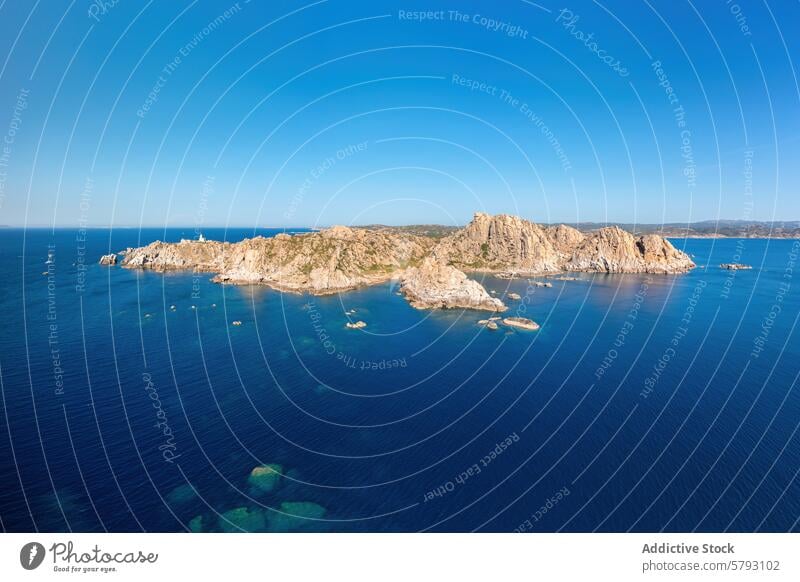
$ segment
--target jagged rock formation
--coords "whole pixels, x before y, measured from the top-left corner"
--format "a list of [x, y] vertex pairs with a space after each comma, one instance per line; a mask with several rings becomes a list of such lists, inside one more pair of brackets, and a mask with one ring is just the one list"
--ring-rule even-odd
[[419, 267], [413, 267], [405, 271], [402, 280], [401, 291], [413, 306], [420, 309], [433, 308], [457, 308], [478, 309], [494, 311], [503, 311], [507, 309], [501, 300], [490, 296], [482, 285], [476, 281], [467, 278], [465, 273], [432, 257], [427, 257]]
[[669, 241], [658, 235], [646, 235], [637, 237], [615, 226], [601, 229], [586, 238], [578, 247], [564, 266], [564, 270], [616, 273], [683, 273], [696, 266], [686, 254], [676, 249]]
[[692, 269], [694, 264], [687, 255], [676, 249], [665, 239], [657, 235], [635, 236], [617, 227], [602, 228], [590, 234], [584, 234], [566, 225], [544, 227], [515, 216], [476, 213], [472, 222], [463, 229], [443, 239], [433, 250], [433, 256], [461, 269], [471, 271], [497, 271], [514, 274], [538, 274], [562, 271], [585, 271], [615, 273], [679, 273]]
[[433, 245], [433, 240], [424, 237], [336, 226], [319, 232], [292, 235], [280, 234], [272, 238], [257, 237], [236, 243], [185, 241], [178, 243], [155, 242], [145, 247], [130, 250], [122, 261], [123, 266], [163, 270], [192, 269], [217, 273], [214, 281], [239, 284], [260, 283], [291, 291], [306, 291], [317, 294], [333, 293], [385, 281], [401, 270], [420, 262]]
[[100, 258], [99, 263], [101, 265], [111, 266], [117, 264], [117, 260], [118, 258], [116, 254], [107, 254], [109, 255], [104, 255]]
[[473, 219], [466, 227], [443, 239], [433, 250], [433, 256], [462, 270], [477, 271], [552, 272], [560, 270], [560, 265], [567, 257], [568, 241], [582, 240], [583, 236], [579, 231], [566, 226], [546, 228], [515, 216], [507, 215], [492, 216], [484, 213], [476, 213]]
[[181, 270], [193, 270], [211, 272], [222, 270], [224, 266], [223, 257], [226, 251], [230, 251], [232, 244], [213, 241], [183, 241], [179, 243], [168, 243], [160, 241], [156, 241], [144, 247], [126, 249], [122, 263], [122, 267], [149, 269], [158, 271]]
[[396, 278], [401, 278], [401, 291], [416, 308], [469, 308], [501, 311], [507, 309], [500, 299], [491, 297], [479, 283], [468, 278], [463, 271], [490, 271], [510, 276], [571, 271], [593, 271], [613, 273], [680, 273], [695, 267], [689, 257], [658, 235], [635, 236], [616, 227], [607, 227], [586, 235], [566, 225], [544, 227], [514, 216], [477, 213], [470, 225], [439, 239], [387, 228], [372, 229], [337, 226], [317, 232], [292, 235], [280, 234], [272, 238], [257, 237], [234, 243], [199, 240], [176, 243], [154, 242], [144, 247], [125, 250], [122, 262], [123, 267], [162, 270], [191, 270], [214, 273], [216, 282], [239, 284], [264, 284], [283, 290], [320, 294], [335, 293]]

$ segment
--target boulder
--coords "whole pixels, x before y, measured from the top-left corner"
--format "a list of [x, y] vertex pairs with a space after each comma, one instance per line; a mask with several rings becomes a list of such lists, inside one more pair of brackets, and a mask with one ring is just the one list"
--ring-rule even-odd
[[508, 317], [503, 319], [503, 323], [508, 326], [522, 329], [535, 331], [540, 328], [539, 324], [527, 318], [519, 317]]
[[469, 279], [465, 273], [432, 257], [427, 257], [420, 266], [407, 269], [401, 281], [401, 290], [412, 305], [418, 309], [435, 308], [459, 308], [494, 311], [506, 311], [506, 307], [500, 299], [491, 297], [483, 286], [476, 281]]
[[744, 264], [738, 263], [724, 263], [719, 265], [721, 269], [732, 270], [748, 270], [752, 269], [752, 266]]

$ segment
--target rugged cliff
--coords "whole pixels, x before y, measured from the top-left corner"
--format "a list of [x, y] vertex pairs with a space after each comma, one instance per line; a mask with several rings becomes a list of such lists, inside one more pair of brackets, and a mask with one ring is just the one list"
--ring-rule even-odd
[[560, 270], [560, 265], [566, 258], [567, 240], [577, 240], [582, 238], [581, 232], [566, 226], [555, 227], [548, 229], [518, 217], [509, 215], [490, 216], [484, 213], [476, 213], [472, 221], [464, 228], [441, 240], [433, 250], [433, 255], [438, 259], [464, 270], [489, 271], [551, 272]]
[[465, 273], [432, 257], [427, 257], [420, 266], [407, 269], [404, 273], [402, 279], [401, 291], [413, 306], [420, 309], [431, 308], [458, 308], [479, 309], [493, 311], [506, 311], [506, 307], [499, 299], [491, 297], [482, 285], [476, 281], [469, 279]]
[[320, 294], [337, 292], [385, 281], [401, 270], [419, 263], [429, 252], [434, 242], [430, 238], [337, 226], [319, 232], [292, 235], [280, 234], [273, 238], [256, 237], [236, 243], [185, 241], [178, 243], [155, 242], [145, 247], [129, 250], [122, 262], [124, 267], [163, 270], [193, 269], [218, 273], [214, 279], [219, 282], [244, 284], [261, 283], [285, 290], [304, 291]]
[[617, 273], [683, 273], [696, 266], [686, 254], [674, 248], [672, 244], [661, 236], [652, 234], [637, 237], [617, 227], [603, 228], [584, 239], [574, 251], [570, 259], [563, 265], [563, 269], [569, 271], [583, 271]]
[[679, 273], [692, 269], [694, 264], [687, 255], [675, 249], [669, 241], [657, 235], [635, 236], [617, 227], [608, 227], [586, 234], [566, 225], [544, 227], [515, 216], [477, 213], [469, 225], [440, 241], [432, 251], [433, 256], [463, 270], [515, 272], [521, 274], [537, 274], [561, 271], [587, 271], [617, 273]]

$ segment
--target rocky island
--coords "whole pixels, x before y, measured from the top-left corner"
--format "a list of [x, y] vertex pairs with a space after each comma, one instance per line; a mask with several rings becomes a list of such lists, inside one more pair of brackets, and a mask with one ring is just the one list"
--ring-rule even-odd
[[203, 240], [169, 243], [157, 241], [143, 247], [125, 250], [122, 267], [163, 271], [186, 270], [214, 273], [213, 281], [228, 284], [264, 284], [279, 290], [321, 295], [341, 292], [394, 279], [399, 280], [401, 293], [417, 308], [465, 308], [501, 312], [507, 308], [500, 299], [492, 297], [480, 283], [467, 277], [466, 272], [506, 273], [515, 276], [542, 275], [575, 271], [614, 273], [684, 273], [695, 266], [689, 257], [659, 235], [635, 236], [617, 227], [608, 227], [586, 234], [566, 225], [545, 227], [515, 216], [477, 213], [467, 226], [442, 237], [435, 237], [399, 229], [334, 226], [320, 231], [290, 235], [282, 233], [271, 238], [257, 237], [234, 243]]
[[753, 266], [749, 265], [740, 263], [724, 263], [719, 265], [721, 269], [730, 270], [751, 270]]
[[519, 317], [509, 317], [502, 320], [505, 325], [512, 327], [534, 331], [540, 328], [539, 324], [527, 318]]
[[419, 267], [410, 267], [402, 276], [401, 291], [413, 306], [420, 309], [435, 308], [463, 308], [496, 311], [505, 311], [507, 308], [500, 299], [492, 297], [480, 283], [469, 279], [465, 273], [432, 257], [426, 257]]

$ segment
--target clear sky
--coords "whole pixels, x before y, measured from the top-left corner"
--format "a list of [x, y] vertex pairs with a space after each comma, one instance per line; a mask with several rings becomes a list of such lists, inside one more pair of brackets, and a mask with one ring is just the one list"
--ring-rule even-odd
[[466, 223], [475, 211], [515, 213], [536, 221], [682, 222], [710, 219], [800, 220], [800, 91], [798, 81], [800, 3], [705, 0], [486, 2], [221, 1], [0, 0], [0, 225], [173, 225], [300, 226], [342, 224]]

